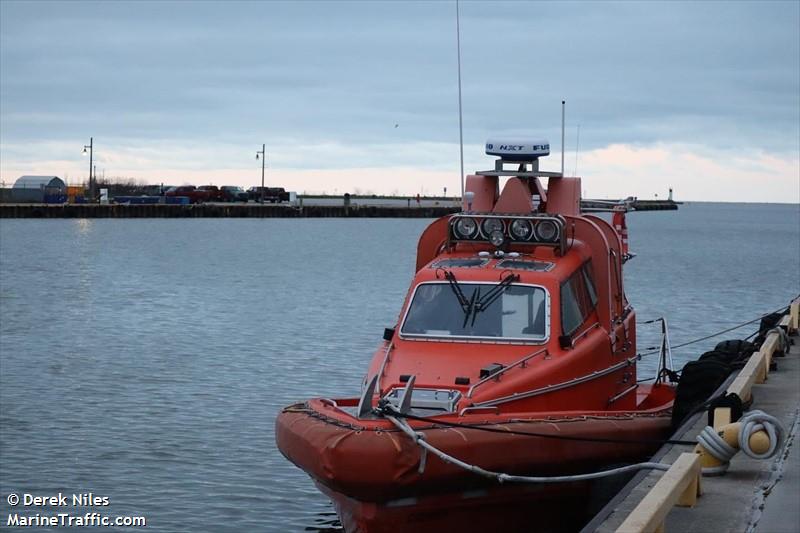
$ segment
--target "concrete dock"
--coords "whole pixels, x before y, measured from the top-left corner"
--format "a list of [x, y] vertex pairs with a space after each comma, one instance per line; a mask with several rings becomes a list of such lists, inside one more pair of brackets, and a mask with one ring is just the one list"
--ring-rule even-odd
[[[362, 197], [353, 197], [347, 206], [341, 197], [307, 197], [296, 204], [224, 203], [220, 202], [182, 205], [156, 203], [142, 204], [90, 204], [86, 203], [64, 204], [0, 203], [0, 218], [223, 218], [317, 218], [322, 217], [343, 218], [436, 218], [461, 211], [461, 206], [456, 198], [423, 198], [418, 202], [410, 198]], [[678, 210], [677, 203], [669, 201], [642, 201], [633, 202], [632, 207], [637, 211]], [[582, 203], [582, 208], [592, 208], [591, 201]]]
[[[785, 356], [772, 359], [776, 368], [769, 372], [766, 383], [752, 385], [753, 404], [748, 410], [759, 409], [779, 419], [786, 430], [786, 437], [782, 448], [772, 459], [762, 460], [753, 459], [740, 452], [731, 460], [729, 470], [723, 476], [702, 476], [701, 481], [701, 495], [694, 507], [672, 507], [666, 516], [663, 531], [687, 533], [736, 532], [771, 533], [800, 533], [800, 441], [797, 437], [800, 426], [800, 337], [796, 331], [792, 336], [793, 343]], [[621, 525], [665, 473], [652, 471], [638, 474], [584, 529], [583, 533], [595, 532], [602, 533], [621, 532], [630, 533]], [[707, 424], [707, 412], [703, 412], [692, 421], [684, 425], [674, 439], [693, 440]], [[655, 459], [664, 463], [673, 463], [680, 454], [694, 451], [693, 445], [664, 446]], [[736, 377], [735, 372], [728, 384]]]
[[321, 217], [374, 218], [378, 217], [397, 218], [436, 218], [457, 212], [461, 208], [450, 205], [431, 206], [343, 205], [316, 205], [294, 206], [286, 204], [262, 204], [255, 203], [239, 204], [206, 203], [185, 205], [151, 204], [128, 205], [124, 204], [0, 204], [0, 218], [224, 218], [317, 218]]

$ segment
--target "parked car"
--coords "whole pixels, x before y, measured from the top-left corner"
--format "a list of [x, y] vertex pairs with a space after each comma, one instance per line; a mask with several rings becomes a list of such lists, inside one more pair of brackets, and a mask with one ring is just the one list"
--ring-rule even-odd
[[184, 185], [170, 188], [164, 195], [168, 197], [188, 197], [191, 204], [192, 203], [201, 203], [207, 199], [207, 193], [204, 191], [199, 191], [194, 185]]
[[241, 188], [237, 186], [222, 186], [220, 189], [221, 196], [223, 201], [234, 202], [241, 201], [246, 203], [249, 199], [249, 194]]
[[201, 192], [205, 195], [205, 199], [202, 201], [207, 201], [211, 202], [218, 201], [224, 201], [223, 195], [218, 187], [213, 185], [205, 185], [197, 188], [197, 191]]
[[[289, 193], [285, 191], [285, 189], [281, 187], [264, 187], [263, 197], [265, 202], [276, 203], [287, 201], [289, 201]], [[255, 186], [248, 189], [248, 195], [251, 200], [260, 201], [262, 197], [262, 187], [255, 187]]]

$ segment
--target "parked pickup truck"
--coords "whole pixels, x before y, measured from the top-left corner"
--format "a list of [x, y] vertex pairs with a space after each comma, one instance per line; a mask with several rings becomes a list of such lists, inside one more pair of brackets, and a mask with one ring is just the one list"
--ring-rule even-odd
[[[276, 203], [285, 202], [289, 202], [289, 193], [285, 191], [285, 189], [281, 187], [263, 187], [263, 197], [265, 202]], [[254, 186], [247, 190], [250, 200], [260, 201], [262, 197], [262, 187], [256, 187]]]
[[173, 187], [166, 191], [165, 196], [170, 197], [188, 197], [190, 203], [201, 203], [208, 200], [208, 194], [204, 191], [198, 190], [195, 186], [189, 185]]
[[213, 202], [224, 201], [223, 194], [217, 186], [211, 185], [197, 187], [197, 191], [205, 195], [205, 199], [202, 201]]
[[249, 198], [249, 194], [245, 191], [239, 187], [235, 186], [222, 186], [220, 189], [223, 201], [234, 202], [247, 202]]

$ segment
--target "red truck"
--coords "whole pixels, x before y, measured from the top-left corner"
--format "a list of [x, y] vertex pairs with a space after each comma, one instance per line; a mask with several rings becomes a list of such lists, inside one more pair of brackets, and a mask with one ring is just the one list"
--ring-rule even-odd
[[183, 186], [173, 187], [166, 191], [165, 196], [170, 197], [188, 197], [190, 203], [200, 203], [208, 201], [208, 193], [205, 191], [197, 189], [194, 185], [185, 185]]
[[202, 201], [212, 202], [216, 202], [225, 201], [225, 196], [218, 186], [211, 185], [205, 185], [197, 188], [197, 192], [202, 191], [207, 197]]

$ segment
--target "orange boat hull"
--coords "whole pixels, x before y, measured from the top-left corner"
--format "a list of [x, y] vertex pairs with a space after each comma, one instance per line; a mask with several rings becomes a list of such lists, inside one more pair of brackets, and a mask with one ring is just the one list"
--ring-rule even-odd
[[[456, 517], [472, 530], [482, 530], [478, 525], [486, 513], [497, 518], [497, 507], [503, 507], [507, 530], [512, 530], [513, 502], [525, 502], [526, 508], [548, 502], [544, 507], [551, 510], [577, 500], [585, 501], [588, 483], [566, 483], [527, 485], [501, 484], [447, 463], [429, 454], [424, 459], [420, 449], [410, 438], [383, 419], [361, 420], [352, 417], [330, 402], [313, 400], [284, 409], [276, 421], [276, 439], [279, 449], [287, 458], [309, 474], [321, 490], [333, 500], [347, 531], [394, 531], [425, 527], [436, 530], [446, 509], [448, 530]], [[647, 459], [669, 434], [671, 402], [662, 408], [643, 412], [612, 412], [589, 414], [551, 413], [521, 416], [476, 414], [457, 417], [457, 423], [475, 425], [503, 432], [488, 432], [475, 429], [436, 426], [428, 422], [409, 421], [415, 430], [423, 433], [427, 442], [461, 460], [488, 470], [512, 474], [542, 476], [566, 475], [592, 471]], [[607, 439], [632, 442], [600, 442], [582, 439]], [[543, 436], [514, 435], [510, 431], [532, 433]]]
[[412, 531], [416, 533], [440, 533], [444, 531], [477, 532], [502, 531], [506, 533], [528, 533], [535, 530], [539, 533], [578, 531], [605, 502], [605, 495], [593, 506], [586, 503], [596, 499], [595, 482], [577, 482], [557, 485], [497, 485], [485, 488], [402, 500], [388, 503], [361, 502], [332, 491], [317, 482], [318, 489], [333, 501], [342, 526], [349, 533], [395, 533]]

